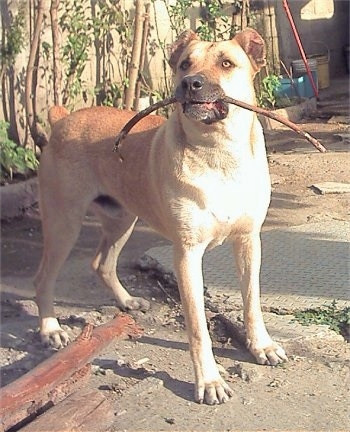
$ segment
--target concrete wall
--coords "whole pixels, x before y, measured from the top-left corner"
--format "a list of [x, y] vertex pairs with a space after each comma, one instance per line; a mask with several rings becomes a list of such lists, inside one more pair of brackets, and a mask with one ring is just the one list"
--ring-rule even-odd
[[[349, 6], [350, 4], [348, 0], [289, 0], [288, 4], [305, 50], [307, 55], [318, 54], [327, 54], [329, 51], [330, 59], [329, 64], [330, 76], [333, 77], [341, 75], [345, 73], [345, 64], [343, 52], [344, 45], [349, 43]], [[281, 0], [275, 0], [277, 23], [279, 37], [280, 57], [288, 67], [292, 60], [301, 59], [300, 54]]]

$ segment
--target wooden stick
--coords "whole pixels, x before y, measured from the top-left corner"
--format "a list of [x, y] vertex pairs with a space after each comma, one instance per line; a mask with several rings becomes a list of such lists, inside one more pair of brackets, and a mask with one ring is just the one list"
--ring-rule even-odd
[[[286, 118], [278, 115], [272, 111], [269, 111], [259, 107], [225, 96], [222, 100], [227, 103], [230, 103], [240, 107], [260, 114], [277, 121], [285, 125], [306, 139], [319, 151], [323, 153], [326, 152], [326, 148], [315, 138], [308, 133], [299, 128], [297, 125]], [[158, 102], [139, 112], [127, 122], [118, 135], [116, 141], [114, 148], [114, 151], [118, 153], [121, 161], [123, 161], [123, 158], [120, 153], [120, 146], [122, 141], [133, 127], [138, 122], [144, 117], [148, 115], [152, 112], [160, 108], [179, 101], [174, 96]]]
[[118, 135], [116, 141], [114, 148], [114, 151], [118, 153], [121, 161], [123, 161], [123, 158], [120, 153], [120, 148], [121, 142], [126, 136], [136, 123], [140, 121], [144, 117], [145, 117], [154, 111], [158, 109], [166, 106], [176, 102], [177, 101], [175, 97], [172, 97], [159, 101], [139, 112], [127, 122]]
[[[85, 365], [116, 338], [127, 335], [138, 337], [142, 332], [130, 316], [122, 314], [105, 324], [95, 328], [90, 324], [84, 327], [83, 332], [77, 340], [55, 354], [15, 381], [0, 389], [0, 430], [6, 430], [49, 404], [57, 403], [57, 394], [62, 392], [62, 388], [73, 377], [78, 380], [80, 375], [85, 375]], [[65, 397], [71, 393], [66, 388]]]
[[266, 110], [262, 108], [248, 104], [244, 102], [226, 96], [222, 101], [233, 104], [248, 110], [253, 111], [257, 113], [277, 121], [285, 125], [306, 139], [318, 150], [323, 153], [327, 151], [325, 147], [315, 138], [311, 136], [308, 132], [301, 130], [297, 125], [286, 118], [278, 115], [271, 111]]

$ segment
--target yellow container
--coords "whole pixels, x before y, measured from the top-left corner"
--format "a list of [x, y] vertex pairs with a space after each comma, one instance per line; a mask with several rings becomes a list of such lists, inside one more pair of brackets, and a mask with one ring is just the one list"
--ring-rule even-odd
[[318, 85], [319, 89], [323, 89], [328, 88], [330, 84], [329, 73], [329, 55], [314, 54], [307, 57], [310, 58], [314, 59], [317, 61], [317, 65]]
[[330, 51], [327, 45], [320, 41], [312, 41], [312, 43], [322, 45], [324, 49], [322, 54], [313, 54], [306, 57], [316, 60], [317, 64], [317, 68], [318, 82], [319, 89], [323, 89], [328, 88], [330, 84], [329, 71]]

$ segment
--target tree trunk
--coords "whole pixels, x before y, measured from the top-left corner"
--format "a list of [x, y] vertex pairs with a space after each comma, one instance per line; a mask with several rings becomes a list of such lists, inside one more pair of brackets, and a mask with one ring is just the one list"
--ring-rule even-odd
[[134, 34], [131, 60], [128, 74], [129, 78], [128, 88], [126, 89], [125, 96], [125, 109], [132, 109], [135, 95], [135, 90], [137, 79], [139, 74], [139, 70], [141, 50], [142, 40], [143, 22], [144, 0], [136, 0], [135, 5], [135, 30]]
[[139, 106], [141, 90], [141, 87], [143, 79], [142, 73], [144, 66], [146, 54], [147, 42], [149, 32], [150, 16], [149, 17], [150, 12], [150, 8], [151, 4], [149, 2], [145, 8], [145, 12], [143, 25], [142, 42], [141, 46], [140, 59], [139, 72], [136, 84], [135, 91], [135, 98], [134, 107], [135, 111], [139, 111]]
[[46, 0], [38, 0], [37, 13], [35, 21], [33, 38], [31, 42], [29, 57], [26, 71], [25, 90], [25, 100], [27, 121], [31, 135], [35, 144], [40, 148], [42, 148], [47, 144], [48, 140], [47, 135], [38, 123], [36, 117], [34, 98], [35, 92], [35, 85], [37, 74], [36, 61], [38, 53], [40, 40], [40, 35], [42, 27], [46, 6]]
[[58, 15], [58, 9], [60, 0], [51, 0], [50, 14], [51, 18], [52, 39], [53, 43], [53, 87], [54, 105], [61, 105], [62, 103], [61, 91], [62, 73], [62, 69], [60, 63], [59, 46], [60, 48], [59, 40]]

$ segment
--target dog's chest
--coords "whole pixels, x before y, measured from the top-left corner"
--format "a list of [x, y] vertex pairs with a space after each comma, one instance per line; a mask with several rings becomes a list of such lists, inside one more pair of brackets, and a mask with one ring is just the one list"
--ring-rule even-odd
[[268, 181], [267, 173], [263, 170], [254, 171], [251, 166], [246, 169], [237, 169], [234, 174], [228, 177], [219, 172], [211, 171], [192, 179], [192, 184], [198, 191], [198, 196], [202, 196], [202, 211], [213, 216], [218, 223], [222, 225], [230, 225], [245, 215], [252, 217], [261, 213], [262, 207], [265, 209], [269, 194]]
[[251, 231], [255, 227], [260, 227], [265, 218], [270, 198], [270, 183], [267, 163], [266, 159], [255, 160], [251, 159], [240, 164], [236, 163], [231, 170], [225, 170], [207, 168], [195, 171], [195, 167], [183, 163], [182, 172], [170, 189], [171, 191], [167, 198], [172, 219], [176, 222], [176, 231], [186, 243], [208, 242], [212, 247], [222, 243], [226, 238], [235, 233]]

